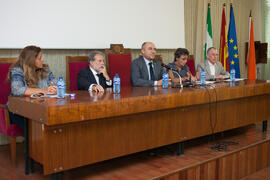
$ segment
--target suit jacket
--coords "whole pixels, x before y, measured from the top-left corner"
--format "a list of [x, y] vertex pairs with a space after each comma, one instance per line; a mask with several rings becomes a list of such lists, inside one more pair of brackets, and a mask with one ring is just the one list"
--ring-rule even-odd
[[[154, 81], [152, 80], [148, 80], [150, 79], [149, 76], [148, 69], [145, 63], [143, 56], [140, 56], [140, 57], [132, 61], [131, 70], [131, 80], [132, 86], [154, 86]], [[153, 67], [154, 71], [155, 81], [162, 79], [162, 76], [163, 70], [161, 66], [161, 62], [157, 60], [153, 60]]]
[[[206, 79], [213, 79], [216, 77], [212, 75], [211, 74], [210, 67], [209, 65], [208, 60], [204, 60], [204, 61], [197, 65], [197, 70], [198, 72], [200, 68], [202, 70], [203, 68], [206, 73]], [[217, 61], [214, 66], [215, 66], [215, 75], [230, 75], [229, 72], [226, 72], [222, 65], [219, 61]]]
[[[96, 81], [96, 80], [93, 73], [92, 72], [89, 67], [86, 68], [81, 70], [78, 74], [77, 78], [77, 82], [78, 90], [88, 90], [91, 84], [99, 84]], [[99, 77], [99, 81], [101, 86], [104, 88], [111, 87], [106, 84], [106, 80], [104, 76], [102, 74], [102, 77]]]

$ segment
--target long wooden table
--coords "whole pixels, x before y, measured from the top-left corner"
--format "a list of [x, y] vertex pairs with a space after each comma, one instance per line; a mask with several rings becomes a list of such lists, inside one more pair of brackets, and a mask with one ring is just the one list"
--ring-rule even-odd
[[67, 97], [64, 99], [50, 98], [32, 99], [28, 97], [9, 97], [9, 106], [11, 111], [29, 118], [29, 143], [30, 157], [43, 165], [44, 175], [51, 174], [129, 154], [174, 143], [181, 142], [194, 138], [247, 125], [261, 121], [268, 120], [270, 116], [270, 84], [265, 81], [257, 80], [246, 80], [233, 83], [225, 82], [217, 83], [208, 88], [198, 86], [190, 88], [179, 89], [175, 88], [163, 89], [160, 87], [122, 87], [119, 95], [111, 93], [111, 89], [107, 89], [103, 95], [91, 94], [87, 91], [75, 91], [76, 95], [74, 99]]

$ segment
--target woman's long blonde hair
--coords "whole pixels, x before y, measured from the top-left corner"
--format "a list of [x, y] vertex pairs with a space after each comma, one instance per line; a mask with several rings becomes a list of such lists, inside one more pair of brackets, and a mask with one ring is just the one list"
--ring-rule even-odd
[[[38, 83], [39, 80], [47, 77], [48, 76], [48, 72], [49, 70], [48, 65], [43, 64], [43, 67], [41, 68], [37, 68], [35, 65], [35, 60], [37, 59], [38, 55], [41, 51], [41, 48], [36, 46], [26, 46], [21, 52], [16, 63], [12, 65], [11, 69], [14, 67], [20, 67], [23, 71], [24, 77], [26, 82], [29, 87], [37, 87]], [[9, 71], [8, 80], [11, 80], [11, 74]]]

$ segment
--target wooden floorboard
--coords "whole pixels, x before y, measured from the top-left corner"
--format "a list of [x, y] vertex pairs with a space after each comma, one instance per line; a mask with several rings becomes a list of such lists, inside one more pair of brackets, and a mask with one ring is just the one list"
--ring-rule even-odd
[[[171, 176], [171, 179], [188, 178], [189, 173], [200, 174], [200, 179], [210, 179], [210, 175], [214, 180], [215, 174], [205, 173], [211, 171], [211, 167], [220, 168], [228, 163], [231, 163], [235, 161], [236, 155], [226, 159], [217, 166], [212, 160], [218, 157], [224, 157], [237, 151], [240, 149], [244, 149], [270, 140], [270, 126], [267, 132], [261, 132], [261, 123], [258, 124], [221, 133], [219, 133], [213, 136], [209, 136], [185, 142], [185, 154], [180, 156], [176, 155], [177, 146], [175, 144], [148, 151], [110, 160], [92, 165], [82, 167], [67, 171], [63, 175], [63, 179], [94, 180], [126, 180], [149, 179], [161, 178], [165, 175], [171, 174], [189, 168], [189, 171], [177, 174]], [[0, 180], [45, 180], [50, 179], [50, 176], [44, 176], [42, 173], [42, 166], [35, 164], [35, 168], [36, 170], [34, 174], [26, 175], [24, 173], [24, 144], [22, 143], [17, 144], [17, 167], [13, 167], [11, 164], [9, 152], [9, 146], [0, 146]], [[270, 175], [270, 167], [263, 169], [244, 178], [244, 180], [256, 180], [260, 178], [267, 179]], [[214, 145], [218, 142], [223, 142], [228, 141], [239, 143], [236, 145], [230, 145], [225, 152], [213, 150], [210, 147]], [[224, 173], [228, 174], [237, 173], [227, 167], [220, 173]], [[257, 163], [262, 161], [265, 159], [252, 159]], [[249, 168], [251, 172], [256, 167], [251, 166], [243, 168]], [[255, 147], [248, 152], [251, 153], [257, 151]], [[210, 162], [207, 164], [203, 164], [203, 162]]]

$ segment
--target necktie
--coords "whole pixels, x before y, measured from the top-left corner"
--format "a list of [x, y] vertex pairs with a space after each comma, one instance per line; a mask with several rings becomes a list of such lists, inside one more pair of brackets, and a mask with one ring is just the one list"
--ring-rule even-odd
[[153, 80], [154, 82], [155, 76], [154, 78], [154, 73], [152, 63], [151, 61], [148, 65], [149, 65], [150, 69], [150, 80]]
[[98, 81], [100, 82], [96, 82], [100, 85], [101, 85], [101, 79], [103, 75], [101, 72], [100, 74], [96, 74], [98, 77]]

